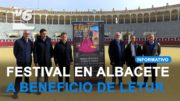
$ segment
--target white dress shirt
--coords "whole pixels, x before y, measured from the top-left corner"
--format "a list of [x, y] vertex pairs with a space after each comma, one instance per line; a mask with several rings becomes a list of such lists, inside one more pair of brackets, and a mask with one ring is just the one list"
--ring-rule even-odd
[[132, 56], [136, 56], [135, 45], [131, 43], [131, 50]]

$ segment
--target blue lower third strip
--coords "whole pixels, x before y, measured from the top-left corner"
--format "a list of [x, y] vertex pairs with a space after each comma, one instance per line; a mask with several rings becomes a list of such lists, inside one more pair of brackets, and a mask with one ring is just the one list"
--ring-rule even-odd
[[170, 56], [136, 56], [135, 59], [136, 63], [170, 63], [172, 60]]
[[[6, 90], [7, 94], [9, 92], [23, 92], [21, 93], [29, 92], [34, 93], [38, 92], [42, 92], [46, 93], [47, 91], [48, 93], [63, 92], [61, 91], [76, 93], [90, 93], [92, 92], [95, 85], [94, 85], [90, 82], [83, 82], [85, 83], [79, 82], [73, 82], [69, 83], [61, 82], [50, 82], [46, 83], [40, 82], [39, 83], [35, 82], [25, 83], [27, 82], [21, 82], [20, 85], [19, 91], [16, 91], [16, 90], [13, 83], [11, 82], [8, 86]], [[99, 93], [105, 93], [103, 92], [113, 93], [117, 92], [124, 93], [129, 93], [140, 92], [140, 93], [144, 92], [144, 91], [149, 93], [156, 92], [164, 92], [164, 85], [162, 82], [150, 83], [151, 87], [149, 89], [149, 85], [148, 83], [140, 82], [130, 82], [126, 85], [125, 85], [122, 83], [121, 82], [118, 86], [119, 90], [118, 91], [115, 82], [106, 82], [108, 83], [102, 82], [98, 82], [96, 86], [97, 87], [96, 91]], [[144, 88], [145, 90], [142, 89]]]

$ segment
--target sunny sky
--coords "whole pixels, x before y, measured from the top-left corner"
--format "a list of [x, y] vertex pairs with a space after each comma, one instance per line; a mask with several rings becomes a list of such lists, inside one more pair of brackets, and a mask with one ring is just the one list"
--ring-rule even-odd
[[153, 4], [155, 6], [153, 7], [165, 6], [167, 2], [169, 5], [178, 4], [180, 4], [180, 0], [0, 0], [0, 6], [7, 7], [12, 6], [26, 8], [33, 8], [38, 9], [36, 8], [43, 9], [54, 10], [61, 11], [64, 9], [67, 11], [75, 11], [76, 9], [80, 11], [80, 10], [85, 11], [89, 9], [90, 10], [96, 9], [97, 10], [101, 10], [99, 9], [106, 10], [112, 10], [113, 8], [116, 10], [123, 10], [127, 7], [129, 9], [136, 9], [140, 6], [142, 8], [148, 8], [152, 7]]

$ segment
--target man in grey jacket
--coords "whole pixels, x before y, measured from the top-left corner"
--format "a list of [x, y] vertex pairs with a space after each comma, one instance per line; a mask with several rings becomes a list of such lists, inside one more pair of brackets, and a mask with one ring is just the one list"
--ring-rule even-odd
[[[143, 48], [143, 52], [144, 56], [159, 56], [161, 52], [161, 48], [159, 42], [156, 41], [155, 38], [154, 34], [151, 33], [147, 35], [147, 41], [144, 43]], [[156, 85], [155, 83], [156, 83], [155, 69], [151, 69], [152, 79], [153, 86], [155, 89]], [[156, 67], [157, 65], [157, 63], [145, 63], [144, 66], [147, 67]], [[148, 77], [144, 77], [144, 83], [143, 87], [145, 87], [145, 85], [148, 81]]]

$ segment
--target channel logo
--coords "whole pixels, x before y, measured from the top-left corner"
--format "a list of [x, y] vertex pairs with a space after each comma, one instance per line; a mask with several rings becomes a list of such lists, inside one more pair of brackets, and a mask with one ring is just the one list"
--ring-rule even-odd
[[26, 24], [24, 23], [30, 21], [32, 18], [32, 14], [33, 10], [29, 10], [15, 9], [14, 13], [13, 11], [14, 16], [19, 17], [20, 17], [20, 20], [18, 22], [20, 23], [14, 23], [16, 22], [14, 19], [13, 24], [13, 30], [34, 30], [35, 28], [35, 26], [29, 26]]

